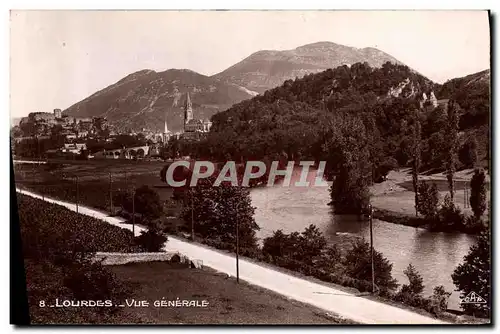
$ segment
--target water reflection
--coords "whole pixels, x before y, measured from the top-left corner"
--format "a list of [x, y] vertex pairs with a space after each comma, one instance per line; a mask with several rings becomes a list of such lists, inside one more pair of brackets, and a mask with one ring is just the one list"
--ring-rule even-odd
[[[443, 285], [447, 291], [453, 292], [455, 288], [450, 276], [456, 266], [461, 263], [470, 246], [476, 241], [473, 236], [456, 233], [438, 233], [412, 227], [394, 224], [374, 219], [373, 223], [374, 239], [374, 247], [381, 252], [393, 263], [393, 275], [400, 284], [408, 283], [403, 271], [411, 262], [424, 278], [425, 294], [431, 294], [434, 287], [438, 285]], [[311, 224], [315, 224], [331, 243], [340, 237], [336, 233], [348, 233], [363, 237], [369, 241], [369, 222], [360, 220], [358, 216], [342, 215], [333, 215], [330, 208], [327, 204], [330, 199], [326, 188], [313, 188], [281, 187], [279, 184], [273, 187], [267, 187], [252, 189], [251, 193], [253, 206], [256, 206], [255, 217], [256, 221], [261, 228], [257, 235], [261, 239], [271, 235], [276, 230], [281, 229], [286, 233], [297, 231], [301, 232]], [[458, 293], [454, 291], [450, 299], [449, 307], [458, 308]]]

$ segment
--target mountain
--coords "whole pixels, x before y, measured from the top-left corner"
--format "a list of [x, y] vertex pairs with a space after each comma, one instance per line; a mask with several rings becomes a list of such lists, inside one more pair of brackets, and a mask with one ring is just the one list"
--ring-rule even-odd
[[397, 59], [375, 48], [355, 48], [329, 42], [319, 42], [298, 47], [292, 50], [280, 51], [258, 51], [240, 62], [213, 76], [216, 79], [226, 83], [231, 83], [248, 89], [260, 93], [280, 85], [286, 80], [300, 78], [309, 73], [317, 73], [329, 68], [334, 68], [343, 65], [349, 65], [360, 62], [366, 62], [373, 67], [380, 67], [387, 61], [397, 64], [402, 64]]
[[450, 80], [444, 83], [439, 91], [441, 98], [454, 99], [460, 106], [461, 110], [461, 114], [459, 126], [464, 135], [464, 140], [474, 140], [477, 144], [478, 157], [485, 157], [484, 159], [489, 160], [490, 140], [490, 129], [491, 101], [490, 97], [491, 83], [491, 74], [489, 69], [483, 71], [462, 77]]
[[214, 79], [189, 70], [172, 69], [162, 72], [157, 72], [150, 70], [142, 70], [131, 74], [64, 110], [64, 114], [77, 117], [88, 117], [99, 116], [106, 117], [116, 130], [130, 129], [135, 130], [146, 128], [153, 130], [163, 130], [165, 114], [166, 112], [169, 131], [176, 131], [181, 129], [183, 124], [183, 104], [186, 98], [186, 92], [190, 93], [194, 111], [194, 117], [202, 119], [209, 118], [214, 114], [229, 107], [233, 104], [252, 97], [245, 89], [218, 81]]
[[456, 78], [449, 80], [443, 84], [440, 91], [440, 95], [444, 98], [452, 98], [458, 96], [456, 95], [462, 93], [466, 90], [472, 91], [470, 90], [476, 91], [481, 90], [485, 92], [489, 92], [490, 84], [490, 70], [488, 69], [479, 72], [462, 77]]
[[11, 127], [18, 126], [22, 118], [23, 117], [11, 117]]
[[[406, 66], [386, 62], [380, 68], [370, 66], [366, 63], [357, 63], [350, 66], [342, 66], [317, 73], [309, 74], [299, 79], [287, 80], [281, 85], [249, 100], [243, 101], [212, 117], [213, 125], [207, 141], [201, 144], [199, 154], [218, 154], [215, 158], [221, 160], [230, 158], [237, 161], [268, 159], [274, 159], [284, 156], [289, 160], [327, 161], [328, 169], [333, 170], [343, 158], [358, 156], [361, 161], [370, 161], [374, 168], [374, 176], [379, 177], [388, 166], [408, 166], [412, 159], [416, 120], [420, 123], [421, 171], [442, 170], [449, 150], [447, 110], [451, 107], [455, 109], [459, 118], [459, 168], [472, 166], [472, 156], [476, 156], [479, 164], [487, 167], [489, 158], [489, 71], [451, 80], [443, 85], [436, 84]], [[451, 99], [458, 103], [447, 103]]]
[[418, 112], [423, 94], [431, 95], [439, 86], [406, 66], [388, 62], [379, 67], [372, 67], [365, 62], [348, 66], [344, 65], [318, 73], [307, 74], [303, 78], [286, 80], [283, 84], [251, 99], [243, 101], [212, 117], [213, 124], [207, 144], [217, 147], [218, 160], [230, 157], [236, 160], [275, 158], [283, 154], [293, 159], [312, 160], [317, 161], [328, 157], [323, 150], [325, 138], [332, 138], [331, 129], [343, 125], [345, 130], [361, 119], [374, 136], [372, 143], [378, 145], [374, 152], [396, 159], [405, 165], [409, 158], [403, 141], [407, 133], [407, 126]]

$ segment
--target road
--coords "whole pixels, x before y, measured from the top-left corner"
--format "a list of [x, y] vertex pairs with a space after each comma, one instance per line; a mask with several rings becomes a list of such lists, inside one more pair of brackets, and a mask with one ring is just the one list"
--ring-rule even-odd
[[[449, 324], [440, 320], [422, 315], [411, 311], [361, 297], [329, 286], [323, 285], [287, 274], [240, 258], [239, 267], [241, 279], [255, 285], [268, 289], [292, 299], [309, 304], [327, 311], [363, 324]], [[204, 265], [235, 277], [236, 268], [234, 256], [200, 245], [187, 242], [170, 235], [164, 249], [171, 251], [178, 252], [192, 259], [202, 260]], [[83, 206], [79, 206], [79, 213], [97, 218], [117, 226], [131, 230], [131, 225], [123, 223], [123, 219], [118, 217], [109, 217], [106, 213]], [[61, 205], [76, 212], [76, 204], [45, 198], [45, 201]], [[41, 196], [25, 190], [16, 189], [18, 192], [41, 199]], [[136, 225], [135, 234], [139, 235], [144, 228]]]

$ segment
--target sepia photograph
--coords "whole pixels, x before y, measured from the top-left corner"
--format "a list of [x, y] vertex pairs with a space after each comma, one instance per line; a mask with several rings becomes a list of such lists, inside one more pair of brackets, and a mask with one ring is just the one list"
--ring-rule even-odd
[[147, 325], [439, 325], [492, 325], [491, 140], [491, 11], [484, 10], [10, 10], [9, 89], [11, 174], [11, 291], [20, 292], [9, 302], [27, 314], [23, 325]]

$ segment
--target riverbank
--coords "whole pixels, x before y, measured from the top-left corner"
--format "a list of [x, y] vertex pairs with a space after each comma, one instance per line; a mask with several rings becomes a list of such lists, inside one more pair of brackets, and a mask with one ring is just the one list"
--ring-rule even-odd
[[[411, 174], [409, 169], [402, 169], [398, 171], [392, 171], [387, 175], [387, 180], [378, 184], [374, 184], [370, 189], [371, 195], [371, 202], [374, 208], [374, 218], [393, 223], [407, 226], [423, 228], [430, 228], [429, 222], [422, 218], [415, 215], [415, 194], [413, 190]], [[471, 216], [472, 212], [464, 191], [465, 187], [469, 188], [469, 197], [470, 195], [470, 181], [473, 171], [471, 170], [464, 170], [456, 173], [455, 178], [455, 188], [456, 190], [454, 202], [464, 215]], [[446, 176], [440, 173], [429, 175], [419, 175], [419, 179], [430, 183], [434, 183], [438, 186], [440, 204], [448, 193]], [[432, 231], [439, 232], [457, 232], [475, 235], [479, 232], [477, 229], [464, 226], [451, 231], [435, 229]], [[489, 184], [489, 176], [487, 179], [487, 198], [490, 198]], [[486, 215], [482, 219], [489, 219]]]

